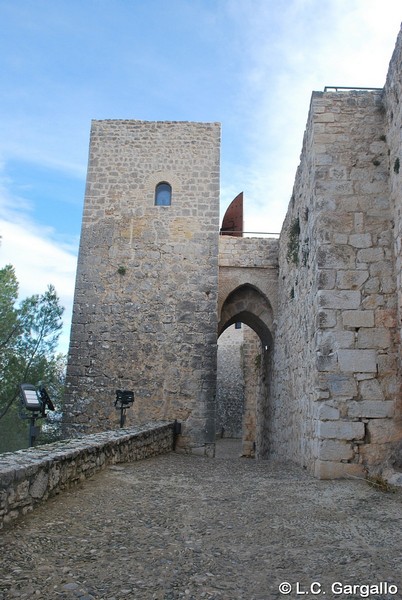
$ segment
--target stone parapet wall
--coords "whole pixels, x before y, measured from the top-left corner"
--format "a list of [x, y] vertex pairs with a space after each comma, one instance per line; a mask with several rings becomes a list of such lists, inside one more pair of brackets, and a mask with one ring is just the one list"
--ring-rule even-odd
[[278, 254], [279, 240], [274, 238], [243, 238], [225, 235], [221, 235], [219, 239], [219, 264], [222, 268], [226, 266], [233, 267], [240, 267], [245, 268], [247, 267], [278, 268]]
[[127, 429], [123, 429], [84, 436], [79, 438], [0, 455], [0, 528], [19, 516], [27, 513], [50, 497], [74, 486], [110, 465], [119, 463], [139, 460], [172, 451], [174, 442], [173, 423], [151, 423], [150, 425]]

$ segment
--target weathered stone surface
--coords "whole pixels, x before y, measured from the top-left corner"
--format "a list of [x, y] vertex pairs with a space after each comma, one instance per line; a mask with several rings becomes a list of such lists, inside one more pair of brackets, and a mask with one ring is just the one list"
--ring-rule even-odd
[[365, 434], [364, 424], [361, 422], [339, 421], [316, 421], [316, 433], [318, 438], [325, 439], [352, 440], [358, 440], [363, 438]]
[[349, 243], [353, 246], [357, 248], [367, 248], [371, 247], [372, 243], [371, 234], [369, 233], [354, 233], [356, 234], [351, 234], [349, 237]]
[[322, 461], [333, 461], [337, 462], [346, 461], [352, 459], [354, 455], [354, 452], [351, 444], [349, 443], [336, 440], [329, 439], [320, 442], [318, 450], [318, 455]]
[[348, 416], [351, 418], [391, 418], [394, 414], [394, 401], [364, 400], [366, 401], [354, 402], [348, 403]]
[[368, 423], [367, 427], [370, 438], [370, 444], [391, 444], [400, 443], [402, 439], [402, 433], [398, 424], [398, 423], [391, 419], [373, 419]]
[[29, 489], [30, 495], [35, 499], [42, 499], [45, 495], [48, 487], [49, 477], [48, 473], [45, 471], [39, 471], [37, 475], [31, 485]]
[[342, 313], [342, 317], [343, 325], [347, 327], [353, 327], [357, 328], [364, 327], [374, 327], [374, 311], [370, 310], [360, 311], [362, 310], [347, 310]]
[[357, 385], [356, 381], [352, 375], [340, 374], [330, 374], [327, 379], [329, 388], [331, 392], [334, 397], [348, 397], [353, 398], [357, 393]]
[[339, 420], [340, 414], [339, 409], [335, 407], [326, 404], [322, 404], [318, 406], [317, 405], [313, 413], [314, 418], [322, 421], [331, 420]]
[[384, 395], [380, 384], [377, 379], [371, 379], [367, 380], [359, 381], [359, 390], [361, 397], [365, 400], [384, 400]]
[[340, 289], [345, 289], [356, 290], [360, 289], [362, 285], [366, 282], [369, 277], [369, 272], [365, 270], [341, 270], [337, 272], [337, 287]]
[[377, 358], [375, 350], [363, 350], [365, 349], [357, 350], [346, 349], [339, 351], [338, 356], [339, 366], [342, 372], [376, 372], [377, 368]]
[[360, 328], [357, 337], [357, 348], [378, 348], [382, 349], [387, 348], [391, 345], [391, 333], [389, 329], [383, 328]]
[[337, 325], [337, 318], [335, 312], [332, 310], [319, 310], [316, 315], [315, 322], [316, 327], [320, 329], [327, 328], [331, 328]]
[[315, 463], [314, 473], [317, 478], [322, 479], [338, 479], [350, 476], [364, 478], [364, 468], [362, 464], [336, 462], [332, 461], [318, 460]]
[[353, 290], [322, 290], [317, 293], [318, 305], [323, 308], [342, 309], [355, 309], [359, 308], [361, 299], [359, 291]]

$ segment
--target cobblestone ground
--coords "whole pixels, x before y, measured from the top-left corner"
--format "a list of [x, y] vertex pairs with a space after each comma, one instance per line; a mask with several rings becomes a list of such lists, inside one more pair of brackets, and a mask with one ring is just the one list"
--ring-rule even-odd
[[[296, 466], [233, 458], [227, 446], [215, 460], [175, 453], [144, 461], [111, 467], [74, 490], [62, 494], [0, 533], [0, 599], [24, 598], [80, 600], [100, 599], [175, 600], [179, 598], [217, 600], [269, 600], [279, 598], [340, 598], [402, 599], [402, 505], [400, 493], [391, 494], [371, 489], [363, 480], [317, 481]], [[387, 582], [390, 587], [353, 589], [344, 586], [376, 584]], [[280, 582], [288, 582], [294, 587], [288, 595], [280, 595]], [[330, 588], [335, 581], [344, 587]]]

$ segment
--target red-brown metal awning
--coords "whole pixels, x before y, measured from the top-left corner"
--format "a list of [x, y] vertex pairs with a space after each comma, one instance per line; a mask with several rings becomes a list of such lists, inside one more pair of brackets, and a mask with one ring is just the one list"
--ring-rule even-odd
[[226, 211], [222, 222], [222, 226], [220, 231], [221, 235], [229, 235], [233, 236], [242, 237], [243, 235], [243, 191], [236, 196], [229, 206]]

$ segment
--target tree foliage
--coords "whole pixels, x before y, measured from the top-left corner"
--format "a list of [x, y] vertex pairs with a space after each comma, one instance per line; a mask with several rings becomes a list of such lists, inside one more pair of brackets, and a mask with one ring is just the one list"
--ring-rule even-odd
[[[61, 317], [64, 309], [60, 306], [59, 299], [53, 286], [49, 285], [45, 293], [34, 295], [25, 299], [18, 305], [18, 283], [14, 269], [10, 264], [0, 270], [0, 419], [4, 418], [9, 411], [15, 414], [17, 420], [19, 393], [19, 386], [22, 382], [37, 384], [40, 380], [50, 386], [54, 385], [59, 392], [63, 383], [64, 373], [64, 357], [55, 355], [58, 339], [62, 325]], [[11, 418], [9, 414], [7, 420]]]

